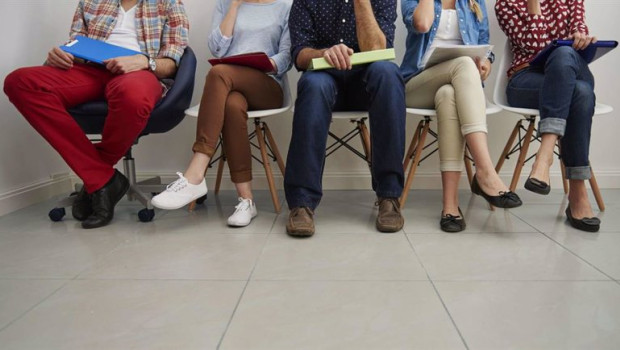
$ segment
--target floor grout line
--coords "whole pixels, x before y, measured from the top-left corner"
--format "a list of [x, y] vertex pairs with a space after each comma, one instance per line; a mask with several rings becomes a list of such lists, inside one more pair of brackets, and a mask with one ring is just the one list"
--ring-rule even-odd
[[423, 268], [432, 287], [435, 293], [443, 307], [449, 318], [453, 326], [460, 338], [466, 350], [469, 350], [469, 347], [463, 335], [457, 325], [448, 308], [440, 294], [428, 272], [421, 259], [417, 253], [413, 244], [409, 238], [407, 234], [405, 234], [405, 238], [409, 244], [409, 245], [417, 259], [419, 263]]

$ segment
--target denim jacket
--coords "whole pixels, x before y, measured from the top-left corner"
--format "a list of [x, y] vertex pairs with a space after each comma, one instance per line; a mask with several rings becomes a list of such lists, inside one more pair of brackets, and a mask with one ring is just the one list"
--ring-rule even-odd
[[[402, 17], [407, 29], [408, 33], [406, 41], [406, 52], [401, 67], [401, 72], [406, 81], [421, 72], [421, 63], [424, 55], [431, 45], [439, 25], [442, 8], [441, 0], [435, 0], [435, 16], [431, 29], [426, 33], [419, 33], [413, 26], [413, 14], [418, 5], [419, 0], [402, 0], [401, 5]], [[474, 0], [480, 4], [483, 14], [483, 20], [479, 23], [476, 16], [469, 6], [469, 0], [456, 0], [456, 9], [459, 21], [459, 28], [465, 45], [480, 45], [489, 43], [489, 26], [485, 0]]]

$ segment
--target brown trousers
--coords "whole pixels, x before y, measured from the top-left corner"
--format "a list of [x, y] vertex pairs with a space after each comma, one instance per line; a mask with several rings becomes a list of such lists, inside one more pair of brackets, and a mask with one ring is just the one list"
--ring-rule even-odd
[[223, 149], [229, 165], [232, 181], [238, 183], [248, 182], [252, 180], [252, 159], [247, 127], [248, 109], [253, 110], [280, 108], [283, 102], [283, 90], [275, 80], [264, 73], [248, 67], [221, 64], [213, 67], [207, 75], [197, 121], [196, 140], [192, 148], [194, 152], [200, 152], [213, 157], [221, 133], [223, 141]]

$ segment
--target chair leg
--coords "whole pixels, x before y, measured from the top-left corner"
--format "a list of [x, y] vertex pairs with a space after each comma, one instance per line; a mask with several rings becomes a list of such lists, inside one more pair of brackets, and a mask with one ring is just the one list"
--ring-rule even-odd
[[464, 160], [466, 172], [468, 180], [468, 184], [469, 184], [471, 189], [471, 185], [473, 178], [473, 176], [472, 163], [469, 156], [469, 150], [467, 146], [466, 145], [464, 152]]
[[406, 171], [409, 165], [409, 163], [413, 157], [415, 152], [418, 140], [425, 121], [421, 120], [418, 124], [415, 131], [407, 152], [404, 159], [403, 168]]
[[560, 154], [559, 160], [562, 178], [563, 189], [565, 194], [568, 194], [569, 185], [568, 180], [566, 177], [566, 171], [564, 163], [562, 162], [561, 155], [561, 146], [559, 142], [559, 140], [556, 144]]
[[285, 166], [282, 158], [278, 148], [277, 147], [275, 140], [267, 124], [263, 122], [261, 122], [267, 139], [268, 143], [272, 150], [276, 159], [278, 166], [282, 175], [284, 176], [285, 168]]
[[516, 124], [508, 140], [495, 168], [496, 172], [499, 174], [500, 171], [505, 161], [506, 160], [511, 149], [512, 148], [519, 131], [522, 125], [522, 120], [519, 120]]
[[366, 160], [370, 166], [371, 162], [371, 148], [370, 135], [367, 127], [363, 118], [362, 120], [358, 121], [358, 126], [363, 147], [365, 156], [366, 156]]
[[593, 193], [598, 206], [600, 211], [605, 211], [605, 206], [596, 178], [592, 169], [591, 170], [591, 177], [589, 181]]
[[532, 137], [535, 127], [535, 118], [528, 118], [529, 123], [523, 144], [520, 151], [519, 156], [517, 163], [509, 189], [514, 192], [515, 190], [526, 159], [530, 143], [531, 143]]
[[272, 199], [275, 211], [279, 214], [281, 207], [278, 198], [272, 171], [269, 158], [267, 153], [267, 149], [261, 126], [258, 122], [255, 126], [256, 135], [258, 140], [263, 164], [265, 170]]
[[[419, 140], [415, 149], [415, 155], [411, 165], [403, 191], [401, 195], [400, 202], [401, 209], [405, 205], [412, 182], [419, 163], [420, 161], [421, 155], [425, 145], [425, 139], [428, 134], [430, 126], [430, 121], [427, 119], [422, 122], [423, 124], [423, 128], [420, 134]], [[416, 134], [418, 131], [416, 129]]]

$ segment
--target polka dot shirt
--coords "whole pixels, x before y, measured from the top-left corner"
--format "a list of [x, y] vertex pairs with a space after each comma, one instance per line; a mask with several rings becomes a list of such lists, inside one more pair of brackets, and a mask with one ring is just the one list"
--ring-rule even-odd
[[585, 23], [585, 12], [583, 0], [540, 0], [541, 15], [528, 14], [527, 0], [497, 0], [495, 7], [496, 15], [500, 26], [509, 39], [514, 57], [512, 64], [508, 72], [509, 77], [515, 72], [515, 68], [531, 61], [533, 57], [553, 40], [568, 38], [572, 33], [579, 32], [588, 34], [588, 29]]
[[[356, 52], [360, 51], [357, 39], [355, 21], [354, 0], [294, 0], [289, 19], [289, 24], [292, 46], [291, 50], [293, 62], [297, 62], [297, 56], [302, 49], [306, 48], [323, 49], [342, 43], [351, 48]], [[393, 47], [395, 28], [397, 0], [370, 0], [376, 20], [386, 37], [387, 47]]]

